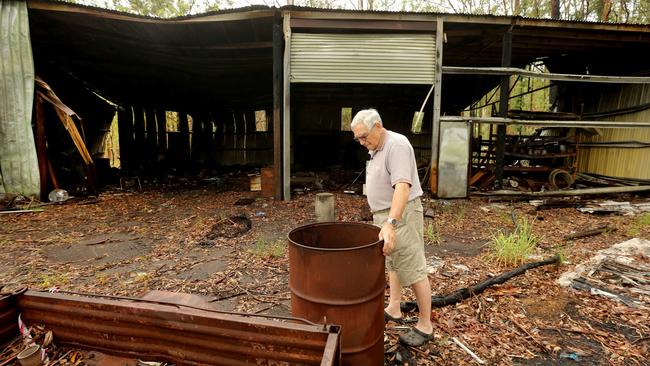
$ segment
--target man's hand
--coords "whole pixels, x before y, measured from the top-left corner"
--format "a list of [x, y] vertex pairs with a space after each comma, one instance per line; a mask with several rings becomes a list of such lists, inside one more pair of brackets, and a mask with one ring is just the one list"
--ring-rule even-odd
[[378, 236], [380, 240], [384, 240], [383, 253], [384, 256], [389, 256], [395, 247], [395, 228], [390, 223], [384, 223], [380, 232]]

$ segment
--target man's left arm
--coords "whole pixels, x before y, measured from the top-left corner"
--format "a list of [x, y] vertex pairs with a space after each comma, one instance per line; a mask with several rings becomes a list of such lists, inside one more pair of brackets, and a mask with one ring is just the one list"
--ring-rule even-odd
[[[402, 215], [406, 206], [410, 192], [411, 186], [408, 182], [399, 182], [395, 184], [394, 189], [389, 216], [399, 221], [402, 219]], [[385, 256], [390, 254], [395, 249], [395, 227], [391, 224], [385, 221], [379, 234], [380, 239], [384, 239], [383, 253]]]

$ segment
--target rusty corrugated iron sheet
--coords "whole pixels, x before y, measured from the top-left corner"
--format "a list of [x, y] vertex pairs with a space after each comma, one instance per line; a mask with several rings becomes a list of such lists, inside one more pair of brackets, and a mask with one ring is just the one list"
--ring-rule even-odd
[[15, 300], [15, 296], [9, 295], [0, 295], [0, 344], [4, 344], [14, 338], [18, 333], [18, 324], [17, 320], [18, 316], [17, 306]]
[[[633, 148], [629, 147], [615, 147], [615, 144], [630, 142], [650, 143], [650, 128], [622, 128], [620, 129], [599, 129], [600, 134], [595, 136], [581, 138], [581, 143], [597, 143], [592, 146], [580, 147], [578, 151], [578, 167], [580, 172], [597, 174], [622, 178], [645, 179], [650, 179], [650, 148], [646, 147]], [[637, 106], [643, 104], [650, 103], [650, 85], [646, 84], [627, 85], [614, 89], [608, 89], [602, 92], [597, 112], [604, 112]], [[604, 119], [613, 121], [644, 122], [650, 121], [650, 108], [636, 112], [624, 114]], [[611, 147], [605, 147], [601, 145], [608, 145]]]
[[382, 252], [383, 241], [378, 240], [379, 228], [370, 224], [356, 223], [331, 222], [306, 225], [292, 230], [289, 234], [289, 245], [291, 305], [292, 314], [315, 322], [341, 324], [341, 349], [343, 366], [383, 365], [383, 352], [384, 322], [383, 317], [385, 284], [384, 259]]
[[18, 193], [29, 196], [37, 196], [40, 192], [40, 177], [33, 132], [31, 127], [34, 92], [34, 68], [30, 38], [30, 31], [27, 7], [25, 1], [0, 1], [0, 79], [0, 192], [7, 192]]
[[5, 318], [16, 324], [16, 309], [22, 314], [22, 319], [27, 325], [42, 324], [53, 333], [56, 344], [100, 351], [119, 356], [171, 362], [178, 365], [208, 364], [213, 365], [281, 364], [298, 365], [339, 365], [339, 328], [335, 326], [280, 321], [252, 316], [205, 310], [179, 305], [151, 302], [135, 299], [131, 301], [104, 299], [31, 291], [21, 295], [9, 296], [0, 301], [0, 314], [7, 314], [0, 319], [4, 325]]

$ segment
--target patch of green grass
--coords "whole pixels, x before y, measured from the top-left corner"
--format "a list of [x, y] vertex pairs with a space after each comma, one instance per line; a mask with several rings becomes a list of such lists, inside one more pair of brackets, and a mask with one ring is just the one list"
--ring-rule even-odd
[[526, 218], [522, 218], [519, 222], [515, 230], [509, 233], [500, 230], [493, 235], [490, 244], [492, 252], [492, 256], [496, 259], [498, 263], [508, 265], [518, 265], [524, 262], [529, 255], [533, 253], [533, 251], [541, 239], [532, 232], [532, 227]]
[[458, 204], [457, 209], [457, 214], [456, 212], [457, 219], [458, 221], [462, 221], [464, 219], [467, 209], [467, 204], [466, 202], [462, 202]]
[[424, 238], [425, 244], [432, 245], [439, 245], [441, 242], [441, 234], [437, 224], [431, 223], [430, 223], [425, 226], [424, 231]]
[[47, 273], [45, 274], [41, 274], [37, 276], [38, 282], [38, 286], [42, 288], [49, 288], [55, 286], [60, 286], [68, 284], [70, 281], [70, 276], [66, 273]]
[[251, 253], [256, 256], [262, 258], [270, 258], [268, 257], [276, 258], [284, 256], [286, 248], [285, 241], [281, 239], [271, 240], [267, 240], [259, 238], [250, 250]]
[[636, 237], [637, 235], [638, 237], [641, 232], [641, 230], [650, 227], [650, 213], [643, 213], [637, 217], [635, 221], [632, 225], [628, 230], [628, 235]]
[[559, 258], [558, 263], [558, 265], [562, 265], [567, 263], [567, 257], [568, 259], [567, 252], [567, 248], [563, 246], [560, 246], [555, 248], [555, 253], [553, 254]]

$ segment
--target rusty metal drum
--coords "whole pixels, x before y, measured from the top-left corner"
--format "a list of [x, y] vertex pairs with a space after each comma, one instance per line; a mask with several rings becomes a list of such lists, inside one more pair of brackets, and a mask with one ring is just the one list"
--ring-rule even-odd
[[289, 254], [290, 266], [289, 285], [291, 292], [291, 311], [293, 316], [304, 318], [317, 323], [337, 324], [341, 326], [341, 338], [342, 364], [348, 366], [383, 365], [383, 355], [384, 319], [383, 315], [385, 282], [384, 259], [382, 252], [383, 241], [378, 240], [379, 228], [370, 224], [347, 222], [328, 222], [300, 226], [289, 233]]

